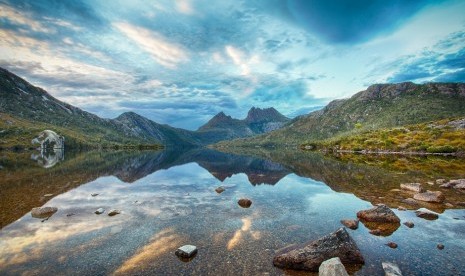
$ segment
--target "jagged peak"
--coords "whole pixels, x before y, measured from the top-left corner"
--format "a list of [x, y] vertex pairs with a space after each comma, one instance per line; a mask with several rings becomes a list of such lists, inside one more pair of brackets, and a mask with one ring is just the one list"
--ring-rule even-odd
[[248, 112], [247, 116], [245, 119], [246, 122], [251, 123], [255, 122], [272, 121], [286, 121], [291, 120], [283, 115], [273, 107], [265, 108], [261, 109], [263, 108], [252, 107]]

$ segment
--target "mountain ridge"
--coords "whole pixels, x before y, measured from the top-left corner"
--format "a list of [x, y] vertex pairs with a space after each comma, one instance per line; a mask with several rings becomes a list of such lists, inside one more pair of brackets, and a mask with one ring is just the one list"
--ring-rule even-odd
[[362, 131], [420, 123], [465, 115], [465, 83], [436, 83], [416, 84], [408, 82], [394, 84], [376, 84], [369, 86], [366, 90], [360, 91], [349, 98], [334, 100], [322, 109], [300, 117], [284, 127], [278, 130], [251, 138], [221, 143], [217, 146], [275, 146], [279, 145], [288, 146], [297, 146], [305, 142], [321, 140], [344, 134]]

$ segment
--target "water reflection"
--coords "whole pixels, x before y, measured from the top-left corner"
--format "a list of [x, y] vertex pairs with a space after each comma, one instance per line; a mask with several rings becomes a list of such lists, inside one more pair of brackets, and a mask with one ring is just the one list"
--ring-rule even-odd
[[[425, 181], [433, 177], [420, 171], [405, 171], [324, 157], [320, 155], [282, 152], [260, 152], [261, 158], [222, 153], [202, 148], [184, 152], [161, 151], [157, 152], [109, 152], [69, 153], [65, 160], [46, 170], [31, 162], [27, 155], [14, 155], [3, 152], [0, 161], [2, 228], [0, 232], [0, 274], [51, 274], [100, 275], [104, 274], [173, 275], [191, 274], [206, 275], [230, 274], [249, 275], [282, 275], [283, 271], [273, 267], [271, 261], [276, 250], [293, 244], [305, 242], [331, 232], [339, 227], [342, 218], [354, 218], [357, 211], [371, 207], [373, 203], [383, 202], [395, 207], [406, 195], [390, 191], [403, 182]], [[395, 211], [402, 221], [411, 220], [416, 224], [413, 229], [400, 225], [387, 237], [369, 235], [369, 228], [361, 224], [358, 230], [350, 232], [367, 259], [367, 265], [359, 272], [363, 275], [381, 274], [381, 261], [395, 261], [407, 275], [437, 272], [452, 274], [465, 268], [459, 256], [465, 255], [465, 245], [463, 240], [464, 210], [446, 210], [447, 206], [439, 204], [442, 213], [437, 221], [427, 221], [417, 218], [412, 211]], [[182, 244], [195, 244], [199, 249], [198, 255], [189, 263], [179, 262], [173, 251]], [[28, 212], [38, 206], [56, 206], [59, 210], [47, 221], [34, 220]], [[112, 217], [93, 214], [97, 208], [122, 210], [121, 214]], [[237, 200], [244, 196], [253, 200], [252, 208], [244, 209], [237, 206]], [[452, 201], [463, 196], [459, 191], [452, 190], [445, 196]], [[399, 244], [399, 248], [393, 251], [384, 244], [391, 240]], [[445, 243], [446, 249], [442, 251], [436, 249], [437, 242]], [[463, 171], [457, 170], [455, 175], [444, 173], [448, 177], [459, 177]], [[221, 195], [214, 191], [220, 185], [226, 189]]]
[[38, 165], [44, 168], [50, 168], [54, 166], [59, 162], [63, 161], [64, 159], [64, 149], [62, 148], [55, 148], [57, 149], [49, 148], [44, 148], [40, 150], [40, 153], [35, 153], [31, 154], [31, 159], [37, 162]]

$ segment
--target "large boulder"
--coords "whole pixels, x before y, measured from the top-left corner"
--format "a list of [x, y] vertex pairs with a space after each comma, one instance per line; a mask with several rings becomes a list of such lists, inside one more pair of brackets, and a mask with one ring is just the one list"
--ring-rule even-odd
[[325, 261], [319, 266], [319, 276], [349, 276], [349, 275], [346, 270], [339, 257], [335, 257]]
[[291, 269], [312, 271], [316, 272], [323, 261], [336, 257], [339, 257], [343, 264], [364, 264], [364, 259], [356, 244], [345, 229], [346, 228], [341, 228], [336, 231], [320, 238], [320, 239], [303, 244], [284, 249], [275, 256], [273, 260], [273, 264], [278, 267]]
[[403, 184], [400, 184], [401, 189], [410, 191], [419, 193], [424, 192], [424, 190], [422, 186], [422, 184], [418, 183], [407, 183]]
[[427, 191], [427, 192], [415, 194], [413, 198], [416, 200], [417, 200], [434, 203], [441, 203], [443, 202], [445, 198], [442, 192], [438, 191]]
[[362, 210], [357, 213], [357, 216], [360, 220], [370, 222], [394, 223], [400, 223], [400, 219], [399, 218], [390, 208], [383, 204], [379, 204], [379, 205], [373, 207], [373, 208], [365, 210]]

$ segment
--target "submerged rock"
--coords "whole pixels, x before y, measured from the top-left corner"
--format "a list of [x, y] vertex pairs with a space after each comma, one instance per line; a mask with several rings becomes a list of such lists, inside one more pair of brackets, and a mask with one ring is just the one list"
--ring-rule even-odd
[[442, 250], [446, 247], [442, 244], [440, 242], [438, 245], [437, 243], [437, 248], [440, 250]]
[[428, 191], [427, 192], [415, 194], [414, 197], [415, 200], [417, 200], [434, 203], [441, 203], [443, 202], [445, 198], [441, 191]]
[[423, 208], [416, 211], [415, 212], [416, 216], [425, 219], [430, 220], [434, 220], [438, 219], [439, 215], [438, 214], [431, 211], [425, 208]]
[[58, 209], [55, 207], [36, 207], [38, 208], [33, 208], [31, 211], [31, 216], [35, 218], [40, 218], [42, 219], [51, 217], [54, 213], [56, 213]]
[[400, 184], [401, 189], [410, 191], [419, 193], [424, 192], [424, 190], [422, 186], [422, 184], [418, 183], [407, 183], [403, 184]]
[[305, 244], [293, 246], [285, 249], [277, 254], [272, 261], [274, 265], [280, 268], [286, 268], [300, 270], [317, 271], [322, 262], [331, 258], [339, 257], [343, 264], [364, 264], [364, 259], [356, 244], [345, 229], [346, 228], [341, 228], [336, 231], [320, 238], [320, 239], [309, 242]]
[[106, 210], [102, 208], [98, 208], [94, 213], [100, 215], [98, 214], [103, 214], [105, 211]]
[[317, 275], [322, 276], [349, 276], [349, 275], [346, 270], [339, 257], [335, 257], [325, 261], [321, 263], [318, 270], [319, 274]]
[[359, 224], [359, 220], [347, 219], [345, 219], [340, 221], [341, 223], [342, 224], [347, 227], [353, 230], [356, 230], [357, 229]]
[[239, 199], [238, 203], [240, 207], [241, 206], [243, 208], [248, 208], [252, 205], [252, 201], [251, 200], [246, 198], [241, 198], [243, 199]]
[[401, 201], [409, 205], [418, 205], [418, 203], [415, 199], [411, 198], [408, 198]]
[[407, 221], [403, 223], [405, 225], [410, 228], [413, 228], [414, 227], [414, 223], [410, 221]]
[[390, 208], [383, 204], [379, 204], [381, 205], [374, 206], [373, 208], [365, 210], [362, 210], [357, 213], [357, 217], [361, 219], [359, 220], [370, 222], [396, 223], [400, 223], [400, 219], [397, 216]]
[[175, 255], [181, 258], [190, 258], [194, 257], [197, 253], [197, 247], [193, 245], [185, 245], [180, 247], [175, 251]]
[[92, 197], [98, 196], [100, 194], [96, 193], [91, 194]]
[[219, 194], [225, 191], [225, 188], [222, 186], [220, 186], [216, 188], [215, 191]]
[[385, 271], [385, 276], [402, 276], [401, 270], [400, 269], [396, 264], [388, 262], [382, 262], [382, 266], [384, 271]]
[[389, 246], [389, 247], [394, 249], [398, 247], [398, 245], [394, 242], [389, 242], [385, 245]]
[[114, 216], [121, 213], [121, 211], [116, 209], [112, 209], [114, 210], [110, 210], [108, 214], [108, 216]]

